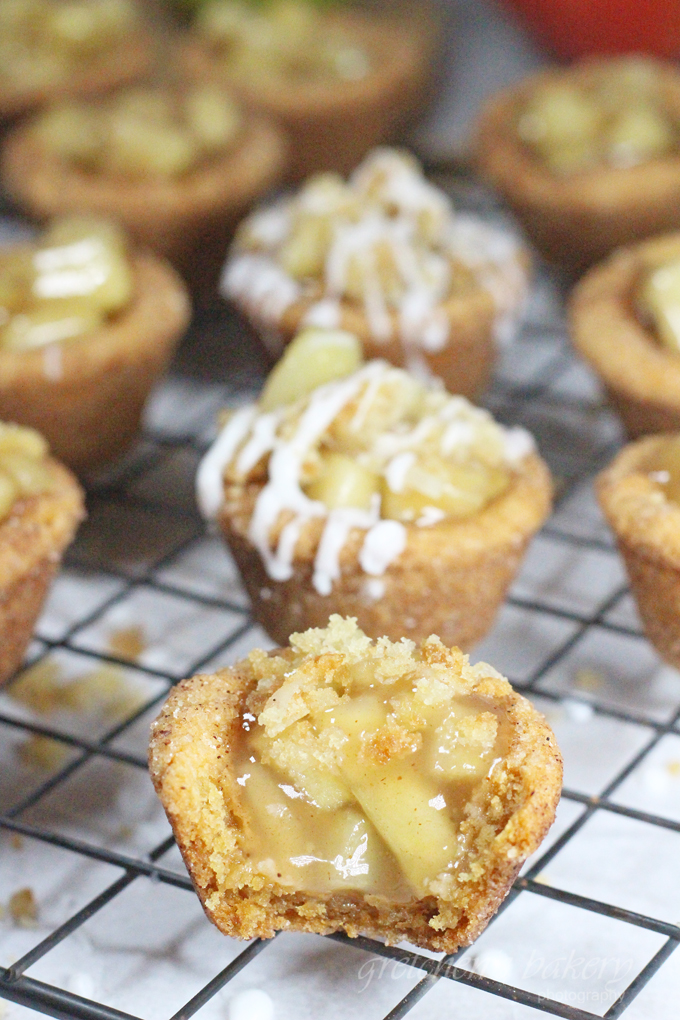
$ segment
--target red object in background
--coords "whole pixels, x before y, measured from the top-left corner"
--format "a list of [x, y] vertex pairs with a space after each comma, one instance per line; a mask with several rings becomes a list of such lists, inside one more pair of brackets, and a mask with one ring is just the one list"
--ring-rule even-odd
[[598, 53], [607, 54], [633, 52], [653, 54], [661, 57], [680, 58], [680, 0], [506, 0], [506, 4], [521, 14], [532, 33], [559, 56], [569, 58]]

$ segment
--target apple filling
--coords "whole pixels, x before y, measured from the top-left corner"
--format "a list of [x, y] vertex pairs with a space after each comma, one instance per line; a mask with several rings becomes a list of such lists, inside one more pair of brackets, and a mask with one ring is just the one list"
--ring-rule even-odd
[[253, 5], [235, 0], [210, 0], [200, 9], [196, 22], [197, 33], [214, 55], [231, 73], [255, 82], [273, 78], [294, 82], [329, 80], [357, 80], [366, 76], [371, 69], [370, 56], [346, 27], [328, 23], [327, 18], [310, 3], [293, 0], [276, 0], [272, 3]]
[[588, 81], [580, 82], [576, 79], [548, 82], [535, 90], [520, 112], [517, 128], [520, 138], [553, 174], [563, 176], [585, 171], [597, 166], [630, 167], [674, 152], [678, 149], [679, 127], [677, 120], [665, 103], [658, 74], [652, 64], [639, 57], [614, 61], [605, 69], [598, 70]]
[[657, 338], [664, 347], [676, 354], [680, 354], [680, 257], [666, 262], [646, 273], [637, 288], [637, 307], [644, 321], [651, 326]]
[[26, 88], [39, 87], [62, 81], [81, 68], [94, 65], [103, 53], [110, 51], [134, 31], [138, 20], [132, 0], [4, 0], [0, 5], [0, 79]]
[[[458, 650], [446, 651], [437, 637], [431, 637], [418, 648], [408, 639], [394, 644], [384, 637], [374, 645], [357, 627], [355, 621], [332, 616], [328, 628], [291, 636], [292, 654], [251, 653], [250, 664], [260, 681], [247, 699], [235, 752], [236, 773], [247, 823], [243, 848], [254, 867], [281, 885], [320, 894], [352, 889], [402, 902], [425, 896], [443, 876], [454, 875], [466, 841], [460, 830], [472, 793], [504, 755], [507, 741], [503, 717], [491, 700], [471, 691], [471, 678], [465, 679], [466, 658]], [[450, 655], [457, 656], [457, 670], [452, 669]]]
[[640, 465], [639, 469], [648, 475], [652, 481], [664, 495], [667, 500], [680, 505], [680, 437], [674, 436], [664, 437], [663, 441], [656, 444], [652, 453], [647, 455]]
[[51, 486], [51, 478], [46, 462], [48, 451], [47, 444], [41, 435], [33, 429], [11, 424], [0, 422], [0, 523], [8, 518], [15, 503], [22, 498], [38, 495], [49, 490]]
[[113, 223], [86, 216], [77, 216], [54, 221], [34, 244], [11, 246], [0, 253], [0, 350], [26, 352], [54, 343], [79, 339], [91, 333], [124, 308], [132, 298], [133, 282], [123, 232]]
[[221, 88], [207, 84], [191, 87], [181, 97], [157, 88], [136, 88], [125, 90], [111, 99], [98, 103], [66, 102], [49, 109], [37, 119], [34, 130], [39, 141], [52, 154], [85, 172], [134, 179], [174, 180], [228, 151], [238, 138], [242, 123], [240, 110]]

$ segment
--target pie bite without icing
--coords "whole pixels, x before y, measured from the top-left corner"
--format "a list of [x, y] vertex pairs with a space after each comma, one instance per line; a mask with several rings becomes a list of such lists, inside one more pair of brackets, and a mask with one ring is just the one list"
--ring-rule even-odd
[[273, 639], [283, 645], [292, 632], [325, 622], [331, 612], [356, 616], [362, 629], [373, 637], [406, 635], [420, 640], [435, 632], [446, 642], [468, 648], [488, 631], [530, 539], [549, 513], [551, 493], [550, 473], [535, 452], [532, 437], [522, 429], [506, 429], [462, 397], [449, 395], [438, 380], [427, 384], [379, 359], [363, 364], [357, 337], [345, 332], [308, 329], [298, 336], [271, 374], [258, 404], [244, 406], [229, 418], [198, 470], [197, 493], [204, 516], [217, 519], [248, 589], [254, 615]]
[[449, 390], [472, 397], [485, 386], [495, 357], [496, 341], [511, 336], [527, 289], [527, 258], [513, 235], [471, 216], [454, 213], [449, 197], [425, 179], [416, 160], [404, 152], [378, 148], [345, 180], [328, 173], [310, 178], [297, 193], [251, 215], [241, 226], [224, 271], [222, 288], [275, 351], [290, 341], [302, 325], [346, 328], [361, 338], [366, 358], [381, 357], [423, 375], [433, 374], [443, 379]]
[[245, 114], [223, 88], [209, 84], [187, 87], [179, 85], [127, 88], [97, 101], [63, 101], [43, 111], [8, 133], [1, 151], [1, 173], [6, 188], [20, 207], [37, 220], [84, 212], [117, 219], [138, 243], [148, 247], [175, 263], [192, 282], [204, 288], [213, 284], [236, 223], [262, 193], [279, 179], [285, 157], [285, 143], [278, 129], [263, 117]]
[[0, 422], [0, 684], [9, 678], [20, 665], [41, 608], [64, 551], [71, 541], [84, 514], [83, 493], [72, 474], [49, 455], [46, 441], [35, 430]]
[[166, 368], [189, 319], [190, 305], [186, 288], [173, 269], [164, 261], [148, 253], [131, 250], [121, 229], [110, 221], [88, 216], [76, 216], [54, 221], [31, 243], [6, 246], [0, 254], [0, 417], [40, 429], [58, 457], [78, 471], [91, 471], [122, 455], [139, 433], [141, 413], [150, 390]]
[[680, 429], [680, 233], [675, 233], [647, 240], [620, 250], [600, 265], [591, 269], [575, 288], [570, 299], [570, 334], [579, 353], [586, 359], [605, 385], [610, 401], [621, 417], [630, 437]]
[[137, 7], [131, 0], [5, 0], [0, 6], [0, 120], [11, 117], [55, 100], [58, 96], [83, 96], [100, 94], [137, 79], [148, 71], [151, 61], [151, 39], [142, 24]]
[[664, 660], [680, 669], [680, 437], [677, 433], [647, 437], [625, 447], [609, 467], [598, 476], [597, 489], [600, 505], [616, 536], [619, 550], [623, 558], [646, 636]]
[[497, 909], [527, 857], [538, 847], [554, 818], [562, 780], [562, 759], [546, 720], [491, 667], [482, 662], [472, 667], [458, 648], [447, 648], [434, 635], [417, 646], [411, 641], [369, 640], [352, 620], [333, 616], [325, 628], [291, 636], [291, 646], [271, 653], [256, 651], [236, 666], [184, 681], [173, 691], [151, 731], [150, 772], [207, 915], [223, 933], [240, 938], [271, 937], [280, 929], [324, 933], [371, 934], [394, 944], [404, 940], [447, 954], [477, 938]]
[[620, 246], [680, 225], [680, 75], [675, 65], [640, 57], [587, 59], [570, 67], [546, 70], [498, 94], [487, 103], [480, 120], [475, 141], [477, 166], [515, 212], [538, 249], [550, 260], [578, 273]]
[[279, 123], [291, 141], [288, 179], [299, 180], [309, 174], [326, 170], [348, 173], [373, 145], [390, 140], [396, 132], [425, 102], [431, 77], [432, 57], [432, 28], [427, 13], [419, 9], [418, 18], [373, 11], [324, 9], [304, 0], [275, 0], [255, 6], [232, 0], [210, 0], [200, 10], [180, 49], [180, 60], [189, 77], [226, 83], [252, 110], [259, 110]]

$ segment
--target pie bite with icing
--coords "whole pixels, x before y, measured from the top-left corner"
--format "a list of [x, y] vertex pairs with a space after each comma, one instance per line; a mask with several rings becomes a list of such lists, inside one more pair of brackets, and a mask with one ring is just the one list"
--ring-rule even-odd
[[98, 101], [64, 101], [49, 108], [9, 132], [2, 149], [2, 179], [16, 204], [36, 219], [84, 212], [116, 218], [137, 242], [172, 260], [190, 279], [200, 281], [216, 273], [236, 223], [259, 196], [278, 180], [284, 163], [284, 142], [277, 128], [261, 116], [246, 115], [223, 88], [209, 84], [177, 87], [148, 86], [125, 89]]
[[586, 359], [605, 385], [610, 401], [621, 417], [630, 437], [680, 429], [680, 232], [647, 240], [614, 253], [608, 260], [591, 270], [577, 285], [570, 300], [570, 333], [578, 352]]
[[190, 304], [184, 284], [168, 263], [150, 254], [130, 249], [122, 230], [112, 222], [89, 216], [75, 216], [53, 221], [34, 242], [0, 248], [0, 417], [40, 429], [57, 456], [79, 472], [102, 466], [127, 450], [138, 434], [143, 407], [152, 387], [165, 370], [190, 318]]
[[680, 436], [675, 433], [647, 437], [625, 447], [606, 470], [598, 476], [597, 489], [600, 505], [616, 536], [619, 550], [624, 560], [632, 592], [635, 598], [646, 636], [664, 660], [680, 669]]
[[248, 217], [240, 227], [224, 271], [222, 289], [275, 351], [291, 340], [302, 325], [347, 328], [361, 338], [366, 358], [381, 357], [420, 374], [441, 376], [449, 390], [472, 397], [485, 386], [495, 357], [496, 341], [511, 337], [527, 288], [527, 258], [513, 235], [472, 216], [455, 213], [448, 197], [425, 179], [416, 160], [406, 153], [388, 149], [375, 149], [346, 181], [333, 173], [311, 177], [295, 196], [282, 199]]
[[52, 102], [59, 96], [84, 96], [100, 94], [137, 79], [149, 70], [151, 41], [141, 22], [138, 10], [132, 0], [4, 0], [0, 5], [0, 120]]
[[217, 519], [241, 573], [251, 601], [253, 614], [272, 638], [283, 645], [292, 632], [324, 624], [331, 612], [355, 616], [368, 635], [425, 639], [432, 633], [467, 650], [488, 631], [530, 539], [548, 515], [551, 501], [551, 476], [524, 429], [505, 429], [463, 397], [449, 395], [437, 380], [426, 384], [381, 359], [362, 364], [359, 340], [349, 332], [309, 329], [299, 335], [269, 377], [258, 403], [240, 408], [228, 420], [199, 467], [196, 490], [204, 516]]
[[0, 684], [9, 678], [20, 665], [43, 603], [64, 551], [71, 541], [84, 514], [83, 493], [72, 474], [49, 455], [46, 441], [32, 429], [0, 422]]
[[570, 67], [546, 70], [492, 97], [481, 116], [475, 143], [477, 166], [515, 212], [538, 249], [551, 260], [579, 273], [617, 247], [680, 225], [680, 74], [675, 65], [637, 56], [629, 57], [587, 59]]
[[553, 820], [562, 780], [562, 759], [546, 720], [490, 665], [470, 665], [466, 656], [432, 636], [422, 642], [369, 640], [351, 619], [332, 616], [326, 627], [291, 636], [290, 646], [271, 653], [256, 651], [233, 667], [180, 682], [151, 729], [150, 773], [206, 913], [223, 933], [241, 938], [270, 937], [280, 930], [374, 935], [393, 945], [403, 940], [447, 954], [477, 938], [498, 908], [527, 857], [536, 850]]
[[212, 0], [202, 6], [180, 50], [184, 70], [192, 78], [227, 83], [249, 108], [261, 111], [277, 121], [290, 139], [289, 179], [298, 180], [309, 174], [325, 170], [349, 172], [372, 146], [389, 140], [423, 103], [432, 73], [432, 30], [427, 13], [420, 10], [417, 18], [383, 12], [324, 8], [300, 0], [274, 0], [253, 6], [232, 0]]

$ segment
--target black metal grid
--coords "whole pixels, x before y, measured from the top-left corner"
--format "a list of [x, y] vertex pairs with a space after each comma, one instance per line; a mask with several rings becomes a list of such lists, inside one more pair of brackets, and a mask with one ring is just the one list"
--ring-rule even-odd
[[[58, 636], [38, 630], [41, 644], [32, 651], [33, 660], [63, 652], [101, 661], [122, 662], [97, 646], [97, 627], [134, 597], [168, 598], [172, 603], [213, 614], [216, 630], [179, 670], [135, 662], [135, 675], [147, 677], [158, 688], [124, 719], [94, 735], [0, 709], [0, 728], [53, 738], [69, 748], [69, 760], [2, 804], [0, 839], [15, 835], [86, 860], [112, 865], [119, 873], [8, 966], [0, 967], [0, 997], [57, 1017], [112, 1020], [135, 1015], [34, 977], [30, 972], [66, 940], [146, 877], [193, 895], [191, 882], [181, 868], [163, 862], [173, 845], [169, 836], [152, 847], [128, 852], [105, 840], [78, 836], [64, 819], [47, 825], [40, 807], [91, 765], [142, 771], [146, 766], [143, 750], [126, 748], [125, 739], [161, 702], [171, 684], [209, 663], [231, 660], [252, 637], [249, 617], [224, 555], [223, 592], [198, 591], [194, 580], [177, 579], [172, 567], [205, 543], [204, 528], [191, 504], [189, 484], [198, 455], [206, 448], [216, 407], [256, 387], [265, 367], [261, 354], [244, 340], [219, 304], [201, 313], [154, 412], [139, 450], [113, 475], [89, 491], [90, 521], [66, 559], [66, 568], [82, 581], [105, 578], [111, 590], [91, 605], [85, 604]], [[661, 711], [621, 700], [615, 691], [587, 695], [598, 720], [635, 727], [642, 741], [593, 793], [566, 786], [562, 800], [578, 812], [520, 876], [489, 931], [521, 897], [536, 896], [547, 911], [549, 901], [655, 934], [661, 940], [620, 987], [604, 1012], [536, 992], [521, 982], [505, 983], [477, 973], [464, 951], [443, 960], [406, 948], [388, 948], [371, 940], [335, 936], [331, 940], [403, 965], [421, 976], [384, 1016], [392, 1020], [409, 1014], [439, 982], [454, 982], [500, 999], [571, 1020], [622, 1016], [680, 943], [680, 924], [547, 882], [541, 876], [597, 817], [616, 816], [680, 836], [680, 821], [617, 800], [622, 784], [644, 764], [666, 736], [679, 733], [680, 687], [674, 688], [677, 704]], [[487, 404], [501, 420], [530, 425], [559, 482], [558, 510], [543, 532], [544, 539], [572, 560], [599, 553], [613, 561], [615, 555], [608, 535], [576, 512], [564, 515], [588, 479], [608, 461], [622, 440], [613, 419], [592, 393], [567, 345], [561, 314], [540, 299], [541, 293], [560, 284], [542, 272], [519, 343], [506, 352]], [[533, 661], [531, 627], [527, 631], [526, 648], [530, 666], [509, 675], [518, 688], [559, 708], [567, 694], [558, 672], [592, 632], [629, 639], [648, 656], [636, 624], [617, 611], [624, 603], [626, 587], [620, 581], [586, 609], [576, 600], [514, 589], [506, 607], [516, 621], [548, 620], [561, 629], [546, 654]], [[237, 951], [222, 969], [173, 1014], [172, 1020], [193, 1016], [272, 943], [256, 941]], [[487, 196], [460, 179], [450, 184], [458, 205], [498, 215]], [[151, 550], [133, 534], [138, 520], [153, 520]], [[239, 340], [225, 361], [223, 338], [225, 333]], [[422, 1016], [449, 1016], [448, 1009], [435, 1006]], [[208, 385], [216, 363], [223, 383]], [[123, 555], [130, 540], [138, 555]], [[229, 621], [224, 634], [219, 633], [222, 618]]]

